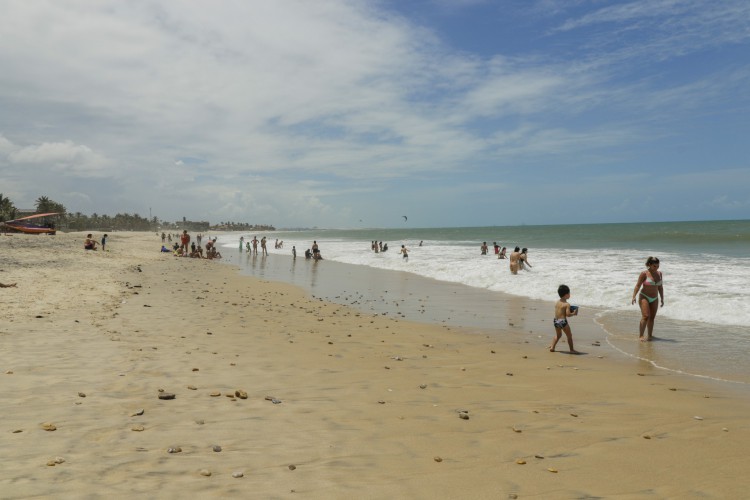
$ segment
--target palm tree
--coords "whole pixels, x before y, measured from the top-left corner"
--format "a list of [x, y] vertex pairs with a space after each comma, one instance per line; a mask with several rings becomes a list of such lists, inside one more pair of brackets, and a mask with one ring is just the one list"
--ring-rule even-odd
[[5, 197], [0, 192], [0, 220], [4, 221], [14, 219], [16, 215], [16, 208], [12, 202], [9, 198]]
[[36, 209], [37, 213], [43, 213], [51, 211], [52, 205], [53, 202], [46, 196], [40, 196], [36, 201]]

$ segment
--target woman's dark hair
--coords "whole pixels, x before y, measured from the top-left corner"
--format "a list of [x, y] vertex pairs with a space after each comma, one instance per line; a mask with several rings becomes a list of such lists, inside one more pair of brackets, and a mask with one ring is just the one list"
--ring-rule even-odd
[[647, 260], [646, 261], [646, 266], [649, 266], [653, 264], [658, 264], [660, 263], [659, 259], [655, 257], [649, 256]]
[[514, 252], [518, 252], [520, 251], [520, 247], [516, 246], [514, 250]]

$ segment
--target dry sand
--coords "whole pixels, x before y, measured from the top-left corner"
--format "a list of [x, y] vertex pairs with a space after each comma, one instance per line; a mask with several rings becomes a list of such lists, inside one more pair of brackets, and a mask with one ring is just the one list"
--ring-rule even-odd
[[[746, 497], [750, 412], [747, 394], [735, 388], [656, 370], [601, 347], [586, 346], [586, 357], [547, 352], [542, 346], [504, 337], [398, 320], [316, 300], [297, 287], [240, 276], [231, 265], [159, 254], [160, 240], [152, 233], [112, 233], [108, 253], [83, 251], [83, 232], [54, 236], [0, 236], [0, 283], [18, 282], [18, 288], [1, 288], [2, 320], [0, 324], [0, 498], [224, 498], [739, 498]], [[159, 390], [176, 395], [174, 400], [160, 400]]]

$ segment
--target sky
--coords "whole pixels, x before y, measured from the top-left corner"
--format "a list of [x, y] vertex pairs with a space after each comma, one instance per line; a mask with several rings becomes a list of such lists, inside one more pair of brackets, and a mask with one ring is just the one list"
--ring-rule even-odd
[[750, 219], [750, 3], [746, 0], [494, 0], [212, 0], [89, 0], [0, 0], [0, 193], [20, 208], [32, 208], [41, 195], [63, 204], [70, 213], [103, 214], [129, 213], [171, 221], [245, 222], [287, 228], [431, 227], [737, 219]]

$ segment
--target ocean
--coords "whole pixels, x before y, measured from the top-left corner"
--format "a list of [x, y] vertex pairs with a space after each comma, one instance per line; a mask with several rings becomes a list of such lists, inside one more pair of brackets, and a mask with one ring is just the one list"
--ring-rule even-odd
[[[458, 284], [490, 294], [498, 293], [550, 302], [551, 312], [558, 285], [564, 283], [572, 289], [571, 302], [586, 310], [601, 329], [605, 343], [620, 356], [647, 362], [657, 368], [744, 385], [750, 382], [750, 221], [722, 221], [448, 228], [410, 228], [384, 229], [322, 229], [258, 233], [268, 239], [269, 262], [276, 255], [290, 256], [293, 245], [304, 262], [304, 252], [317, 240], [325, 261], [409, 273], [448, 284]], [[659, 309], [654, 332], [656, 340], [646, 344], [638, 342], [639, 309], [631, 301], [634, 286], [648, 256], [659, 257], [664, 278], [665, 307]], [[255, 233], [220, 235], [219, 245], [230, 262], [244, 266], [249, 274], [262, 274], [263, 267], [238, 253], [239, 237], [251, 240]], [[506, 247], [509, 255], [515, 246], [527, 247], [531, 268], [514, 275], [509, 272], [508, 261], [497, 259], [493, 251], [493, 241]], [[274, 273], [274, 278], [304, 286], [316, 276], [297, 272], [293, 279], [282, 273]], [[389, 251], [376, 254], [370, 250], [372, 240], [388, 243]], [[489, 302], [478, 307], [487, 309], [473, 316], [493, 317]], [[402, 244], [409, 249], [409, 260], [404, 260], [398, 252]], [[489, 255], [480, 256], [480, 245], [487, 241]], [[277, 239], [285, 243], [281, 249], [273, 248]], [[335, 291], [329, 290], [326, 299], [336, 298]], [[243, 258], [233, 258], [232, 248]]]

